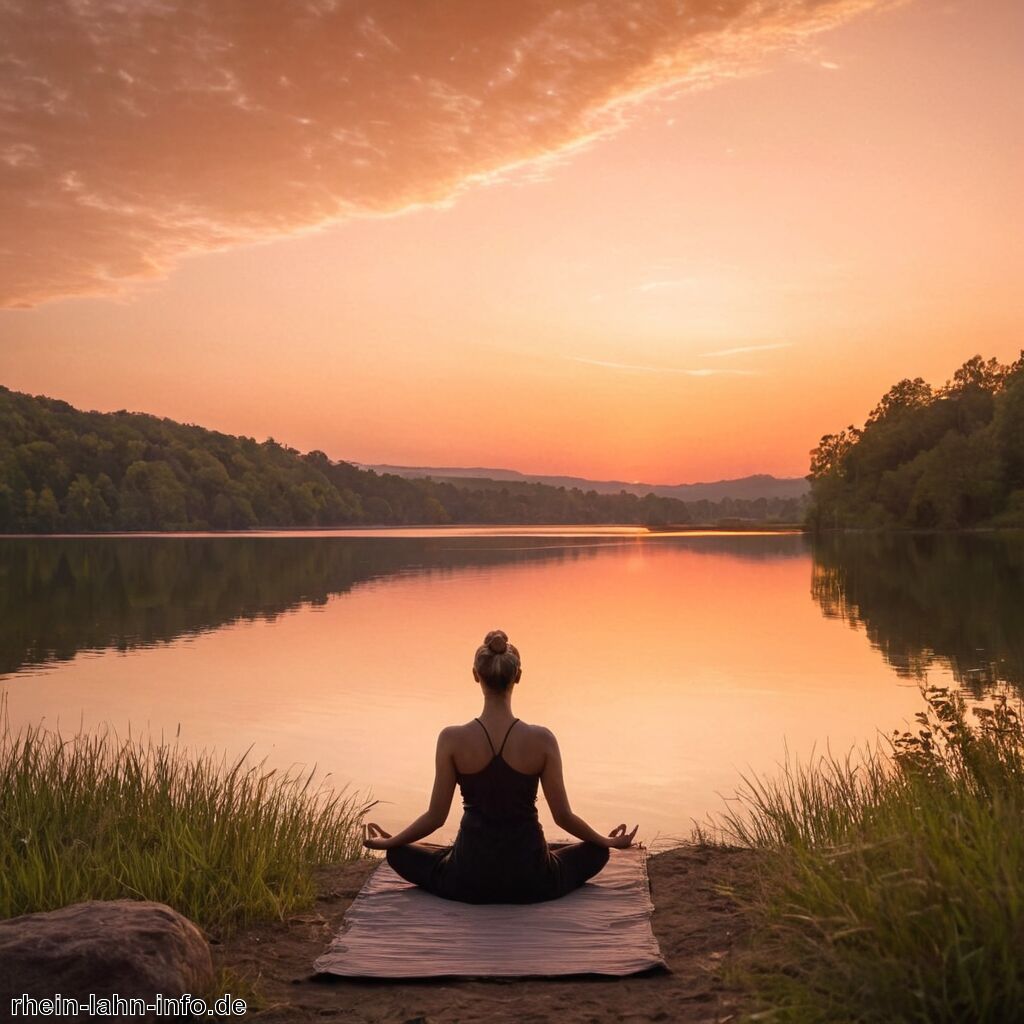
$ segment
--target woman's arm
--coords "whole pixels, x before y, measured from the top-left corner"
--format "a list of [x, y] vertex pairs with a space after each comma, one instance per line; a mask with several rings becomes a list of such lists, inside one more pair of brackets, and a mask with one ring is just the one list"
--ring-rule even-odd
[[560, 751], [554, 734], [545, 729], [546, 752], [545, 763], [541, 776], [543, 791], [555, 823], [580, 840], [606, 847], [625, 848], [630, 846], [638, 828], [627, 834], [625, 825], [619, 825], [609, 836], [601, 835], [584, 820], [572, 812], [565, 789]]
[[[452, 743], [451, 730], [446, 727], [438, 736], [435, 759], [435, 778], [428, 810], [395, 836], [389, 836], [373, 823], [367, 823], [368, 834], [363, 843], [367, 848], [384, 850], [394, 847], [407, 845], [425, 837], [438, 829], [445, 823], [450, 809], [456, 783], [456, 771], [452, 754]], [[374, 828], [379, 835], [373, 835]]]

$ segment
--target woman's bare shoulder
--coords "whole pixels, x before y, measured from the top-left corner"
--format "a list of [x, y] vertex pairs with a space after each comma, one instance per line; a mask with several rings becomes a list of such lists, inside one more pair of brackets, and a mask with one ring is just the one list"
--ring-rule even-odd
[[545, 726], [537, 724], [525, 723], [521, 723], [529, 733], [531, 738], [547, 747], [558, 744], [556, 738], [552, 730]]
[[443, 727], [438, 734], [438, 746], [442, 748], [450, 748], [454, 745], [460, 745], [468, 733], [472, 725], [472, 721], [468, 723], [454, 724]]
[[470, 731], [474, 728], [479, 729], [479, 725], [474, 725], [475, 719], [468, 722], [449, 725], [442, 728], [438, 738], [456, 738]]

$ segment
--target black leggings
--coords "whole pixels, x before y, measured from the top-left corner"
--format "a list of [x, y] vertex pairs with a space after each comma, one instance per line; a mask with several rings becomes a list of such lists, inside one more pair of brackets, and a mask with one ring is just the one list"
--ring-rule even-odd
[[601, 871], [609, 860], [609, 849], [592, 843], [581, 843], [549, 847], [547, 857], [541, 868], [529, 879], [520, 879], [513, 887], [489, 886], [472, 871], [460, 870], [461, 864], [451, 856], [451, 848], [441, 848], [415, 844], [392, 848], [387, 851], [387, 862], [402, 878], [443, 898], [470, 903], [531, 903], [556, 899], [578, 888]]

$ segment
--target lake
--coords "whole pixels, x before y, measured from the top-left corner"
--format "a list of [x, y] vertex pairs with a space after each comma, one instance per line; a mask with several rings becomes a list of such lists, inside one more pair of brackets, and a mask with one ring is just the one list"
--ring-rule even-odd
[[[797, 534], [650, 534], [630, 528], [449, 529], [301, 534], [0, 538], [0, 683], [13, 727], [41, 720], [67, 733], [108, 724], [123, 735], [147, 732], [236, 756], [247, 749], [274, 766], [304, 765], [381, 801], [372, 816], [387, 828], [400, 828], [427, 806], [437, 730], [479, 713], [480, 696], [469, 672], [474, 651], [487, 629], [504, 628], [523, 653], [524, 675], [515, 697], [516, 714], [551, 727], [560, 739], [572, 807], [599, 828], [639, 821], [641, 839], [660, 843], [688, 835], [692, 820], [719, 811], [745, 771], [769, 772], [787, 756], [861, 745], [913, 719], [922, 682], [962, 687], [978, 698], [995, 687], [1024, 687], [1024, 538], [1018, 535], [934, 536], [843, 535], [816, 540]], [[452, 836], [458, 822], [458, 796], [443, 834]], [[549, 835], [559, 834], [541, 805]]]

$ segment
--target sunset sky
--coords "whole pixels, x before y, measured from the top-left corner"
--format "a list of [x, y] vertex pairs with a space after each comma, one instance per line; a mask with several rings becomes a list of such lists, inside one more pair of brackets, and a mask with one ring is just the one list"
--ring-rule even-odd
[[0, 16], [0, 384], [102, 410], [137, 409], [363, 462], [490, 467], [671, 483], [766, 472], [799, 476], [819, 435], [862, 419], [892, 382], [918, 374], [938, 384], [975, 351], [1011, 360], [1024, 345], [1024, 5], [1017, 0], [694, 0], [374, 0], [309, 0], [287, 4], [217, 0], [9, 0]]

